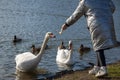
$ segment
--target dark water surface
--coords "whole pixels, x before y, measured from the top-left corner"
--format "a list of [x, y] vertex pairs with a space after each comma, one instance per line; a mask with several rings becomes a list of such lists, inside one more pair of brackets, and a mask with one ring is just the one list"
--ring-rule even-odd
[[[69, 40], [72, 40], [74, 45], [74, 56], [75, 64], [72, 68], [72, 70], [79, 70], [84, 69], [87, 67], [89, 67], [88, 62], [95, 62], [96, 58], [94, 53], [93, 50], [83, 56], [83, 60], [81, 60], [77, 51], [81, 43], [92, 48], [92, 46], [89, 33], [86, 27], [87, 26], [84, 17], [83, 17], [76, 23], [71, 27], [64, 32], [63, 35], [59, 35], [58, 32], [59, 31], [61, 26], [69, 15], [73, 12], [77, 5], [79, 0], [0, 0], [0, 80], [32, 80], [33, 78], [40, 79], [40, 78], [45, 76], [46, 75], [39, 76], [41, 75], [29, 75], [23, 74], [16, 76], [15, 73], [16, 69], [15, 68], [15, 61], [14, 59], [16, 54], [22, 53], [28, 51], [30, 51], [30, 46], [33, 44], [40, 46], [42, 43], [45, 33], [49, 31], [53, 32], [56, 36], [56, 39], [53, 39], [48, 42], [49, 47], [51, 47], [50, 49], [46, 50], [38, 67], [39, 68], [45, 70], [45, 71], [55, 73], [61, 70], [56, 63], [55, 59], [56, 57], [57, 50], [57, 46], [59, 45], [61, 40], [63, 40], [67, 46]], [[120, 42], [120, 14], [120, 9], [119, 4], [120, 6], [120, 0], [114, 0], [114, 2], [116, 6], [116, 11], [114, 15], [115, 25], [115, 27], [117, 38]], [[120, 60], [120, 47], [106, 51], [105, 53], [107, 59], [107, 63], [112, 63], [117, 61]], [[14, 35], [16, 35], [21, 38], [24, 40], [22, 42], [15, 45], [12, 44], [12, 40]]]

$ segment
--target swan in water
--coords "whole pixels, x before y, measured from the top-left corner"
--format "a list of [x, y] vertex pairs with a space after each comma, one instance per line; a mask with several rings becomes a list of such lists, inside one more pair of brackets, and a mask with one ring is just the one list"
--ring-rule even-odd
[[69, 65], [73, 64], [72, 57], [73, 46], [72, 45], [72, 41], [70, 39], [68, 46], [70, 47], [67, 49], [64, 47], [63, 42], [62, 42], [58, 48], [56, 59], [57, 64], [64, 64]]
[[32, 54], [34, 53], [29, 52], [25, 52], [21, 54], [16, 55], [15, 59], [16, 63], [16, 68], [18, 71], [25, 72], [29, 72], [35, 70], [40, 61], [44, 50], [49, 39], [50, 38], [55, 38], [54, 34], [51, 32], [47, 32], [44, 39], [43, 43], [41, 47], [41, 49], [37, 55]]

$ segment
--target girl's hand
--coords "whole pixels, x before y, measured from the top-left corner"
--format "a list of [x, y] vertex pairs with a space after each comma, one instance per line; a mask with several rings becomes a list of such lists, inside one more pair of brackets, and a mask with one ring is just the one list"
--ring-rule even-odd
[[65, 24], [64, 23], [61, 27], [61, 29], [59, 33], [60, 34], [62, 34], [63, 31], [67, 29], [68, 26]]

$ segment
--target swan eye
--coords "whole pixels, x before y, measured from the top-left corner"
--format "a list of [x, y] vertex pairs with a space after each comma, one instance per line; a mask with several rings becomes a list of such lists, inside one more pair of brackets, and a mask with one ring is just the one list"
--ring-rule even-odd
[[50, 35], [53, 35], [53, 33], [50, 33]]
[[50, 38], [55, 38], [55, 35], [52, 33], [49, 34]]

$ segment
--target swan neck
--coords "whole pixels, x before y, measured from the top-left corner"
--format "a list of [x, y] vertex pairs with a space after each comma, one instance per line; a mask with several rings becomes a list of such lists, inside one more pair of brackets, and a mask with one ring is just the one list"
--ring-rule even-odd
[[45, 48], [49, 39], [49, 38], [45, 36], [44, 40], [42, 44], [41, 49], [37, 56], [37, 57], [41, 58]]

